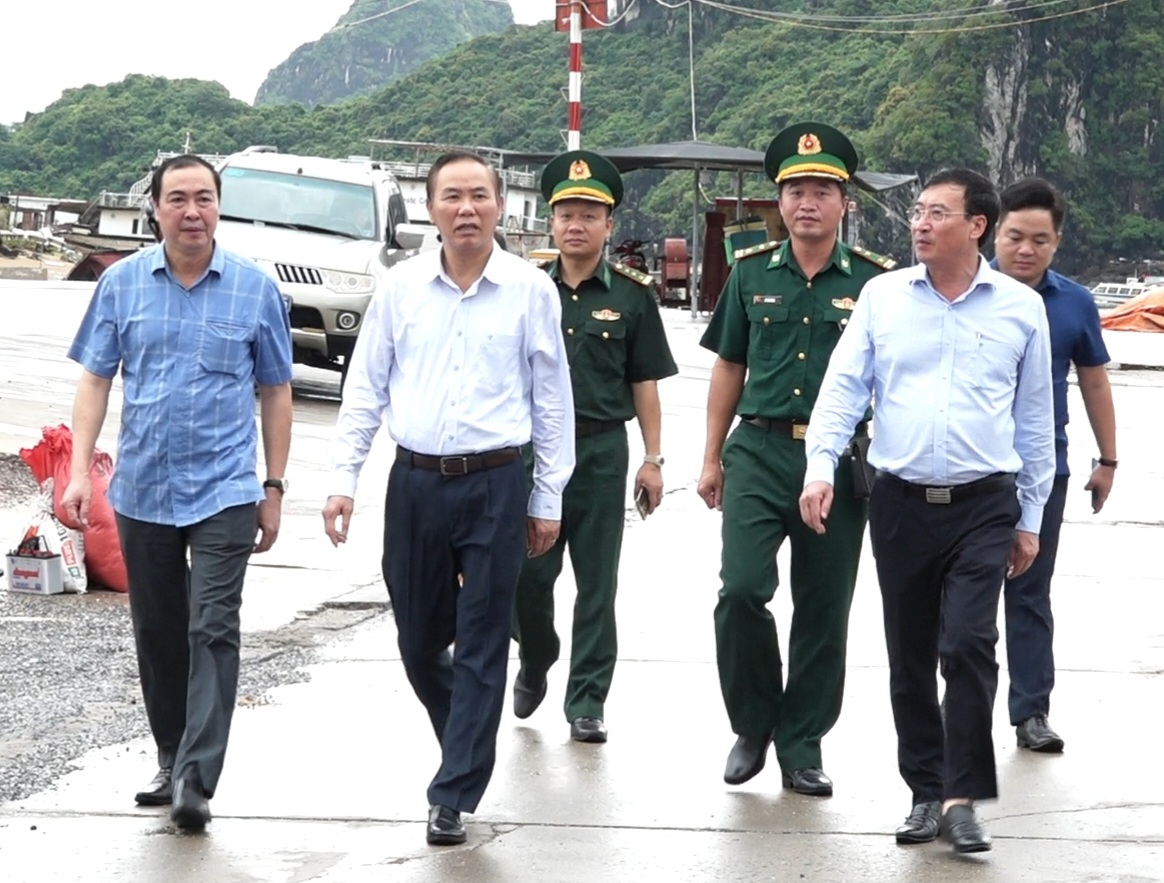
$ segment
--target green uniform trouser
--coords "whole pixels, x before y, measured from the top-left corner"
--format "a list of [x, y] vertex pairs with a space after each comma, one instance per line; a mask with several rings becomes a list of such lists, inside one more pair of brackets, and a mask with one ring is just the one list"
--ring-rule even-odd
[[[554, 628], [554, 584], [562, 569], [564, 553], [568, 545], [577, 588], [574, 608], [570, 670], [564, 706], [567, 721], [582, 716], [601, 718], [617, 658], [617, 639], [614, 604], [625, 515], [626, 485], [629, 453], [625, 427], [576, 440], [576, 467], [564, 493], [561, 532], [555, 545], [542, 556], [524, 561], [515, 599], [514, 636], [519, 643], [522, 679], [529, 684], [539, 683], [560, 655], [560, 640]], [[532, 457], [527, 450], [527, 466], [532, 477]]]
[[[753, 739], [773, 735], [783, 771], [822, 766], [820, 742], [839, 717], [843, 696], [848, 620], [867, 512], [867, 503], [852, 498], [848, 463], [842, 458], [834, 483], [835, 496], [824, 536], [819, 536], [803, 523], [798, 506], [806, 466], [804, 442], [741, 423], [726, 441], [722, 457], [724, 470], [721, 589], [715, 615], [718, 665], [722, 692], [734, 733]], [[767, 607], [777, 587], [776, 553], [786, 536], [791, 542], [791, 588], [794, 611], [790, 631], [787, 684], [782, 686], [782, 664], [774, 618]]]

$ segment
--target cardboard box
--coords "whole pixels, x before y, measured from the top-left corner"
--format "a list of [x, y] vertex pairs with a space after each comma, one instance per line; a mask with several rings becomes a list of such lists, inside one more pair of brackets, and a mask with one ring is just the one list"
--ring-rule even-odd
[[48, 595], [64, 592], [64, 585], [61, 556], [42, 553], [30, 554], [17, 552], [6, 555], [8, 586], [10, 591]]

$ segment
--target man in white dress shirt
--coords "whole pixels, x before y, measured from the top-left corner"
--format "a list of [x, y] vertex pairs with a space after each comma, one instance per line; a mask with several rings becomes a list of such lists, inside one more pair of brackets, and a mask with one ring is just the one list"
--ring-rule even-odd
[[[973, 802], [998, 797], [992, 726], [998, 669], [995, 653], [999, 597], [1004, 579], [1027, 571], [1037, 554], [1043, 509], [1053, 483], [1055, 464], [1050, 340], [1045, 309], [1037, 292], [990, 267], [980, 253], [999, 216], [999, 196], [990, 181], [969, 169], [949, 169], [931, 176], [912, 212], [911, 231], [918, 265], [879, 276], [867, 283], [831, 359], [806, 432], [807, 465], [800, 509], [806, 524], [823, 534], [833, 499], [832, 479], [839, 457], [872, 399], [876, 402], [874, 433], [868, 460], [878, 471], [869, 502], [869, 532], [882, 596], [900, 774], [913, 793], [912, 812], [895, 834], [899, 843], [926, 843], [942, 833], [958, 853], [988, 851], [992, 841], [976, 817]], [[945, 683], [944, 718], [939, 704], [936, 671], [939, 667]]]
[[[502, 208], [497, 171], [473, 153], [452, 152], [434, 162], [427, 180], [427, 209], [441, 236], [442, 248], [396, 265], [372, 300], [354, 352], [338, 420], [334, 450], [335, 490], [324, 508], [325, 531], [335, 545], [346, 541], [358, 475], [384, 415], [398, 450], [388, 483], [382, 567], [397, 622], [399, 647], [408, 678], [427, 711], [442, 749], [442, 762], [429, 788], [428, 842], [437, 846], [465, 842], [461, 812], [474, 812], [491, 776], [505, 691], [513, 598], [523, 557], [544, 554], [558, 538], [563, 491], [574, 467], [573, 402], [556, 288], [545, 272], [496, 246], [493, 234]], [[532, 441], [535, 459], [532, 494], [528, 486], [519, 447]]]

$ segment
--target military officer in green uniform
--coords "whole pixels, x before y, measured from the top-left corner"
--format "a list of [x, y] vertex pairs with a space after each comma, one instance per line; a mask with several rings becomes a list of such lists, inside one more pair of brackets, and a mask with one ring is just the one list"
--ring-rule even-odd
[[514, 632], [520, 648], [520, 669], [514, 684], [514, 712], [521, 719], [532, 714], [547, 693], [547, 671], [559, 657], [560, 643], [554, 628], [553, 586], [562, 569], [564, 553], [568, 547], [578, 589], [574, 607], [571, 658], [564, 707], [574, 741], [605, 742], [604, 706], [618, 654], [614, 605], [624, 520], [629, 453], [625, 422], [637, 416], [647, 456], [634, 479], [635, 494], [643, 493], [648, 514], [660, 504], [662, 495], [661, 412], [656, 381], [677, 373], [653, 293], [651, 276], [603, 259], [603, 252], [623, 190], [618, 170], [606, 159], [589, 151], [571, 151], [554, 158], [544, 169], [540, 187], [551, 209], [551, 227], [559, 258], [547, 267], [560, 292], [563, 328], [573, 384], [576, 425], [576, 467], [564, 494], [562, 528], [558, 541], [545, 555], [526, 560], [516, 594]]
[[[810, 122], [789, 126], [772, 139], [765, 156], [765, 172], [779, 188], [779, 209], [790, 238], [741, 250], [700, 344], [717, 353], [710, 382], [705, 456], [698, 491], [709, 507], [723, 509], [721, 587], [714, 617], [721, 688], [736, 742], [729, 755], [724, 776], [729, 785], [744, 783], [762, 770], [769, 746], [774, 740], [784, 787], [815, 796], [831, 796], [833, 784], [822, 768], [821, 740], [838, 719], [842, 701], [848, 620], [866, 517], [866, 503], [855, 498], [845, 461], [836, 475], [837, 501], [830, 514], [828, 534], [819, 536], [804, 526], [797, 506], [806, 464], [803, 436], [830, 357], [866, 280], [892, 267], [893, 262], [841, 242], [839, 232], [847, 200], [846, 186], [859, 161], [852, 143], [832, 126]], [[770, 603], [777, 585], [776, 553], [786, 537], [791, 545], [790, 588], [793, 605], [786, 682]], [[728, 436], [734, 415], [741, 419]]]

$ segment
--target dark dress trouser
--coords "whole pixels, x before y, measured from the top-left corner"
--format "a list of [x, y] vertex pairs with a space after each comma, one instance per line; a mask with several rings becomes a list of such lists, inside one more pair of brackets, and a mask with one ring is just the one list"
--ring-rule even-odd
[[1054, 626], [1050, 595], [1068, 486], [1068, 475], [1057, 475], [1044, 511], [1039, 540], [1039, 552], [1032, 566], [1017, 578], [1007, 580], [1004, 587], [1005, 626], [1009, 679], [1008, 709], [1011, 724], [1016, 726], [1036, 714], [1048, 714], [1051, 694], [1055, 680], [1053, 645]]
[[157, 748], [159, 766], [173, 767], [174, 779], [196, 773], [208, 798], [214, 795], [223, 765], [236, 697], [239, 671], [240, 613], [244, 576], [257, 534], [257, 506], [250, 504], [228, 508], [200, 522], [183, 528], [140, 521], [118, 514], [116, 519], [129, 582], [129, 597], [144, 703]]
[[428, 802], [467, 812], [474, 812], [491, 777], [496, 755], [496, 740], [505, 694], [512, 608], [519, 572], [526, 553], [526, 477], [520, 457], [506, 465], [451, 477], [396, 461], [390, 472], [386, 504], [383, 573], [393, 605], [402, 660], [411, 685], [425, 707], [442, 749], [442, 762], [428, 789]]
[[[954, 499], [950, 504], [929, 503], [892, 477], [878, 477], [870, 499], [870, 536], [882, 594], [890, 676], [891, 701], [898, 737], [899, 770], [917, 803], [954, 798], [986, 799], [998, 796], [992, 733], [992, 712], [998, 677], [996, 656], [998, 602], [1020, 509], [1013, 486]], [[935, 673], [939, 666], [945, 682], [946, 724], [944, 728]]]

